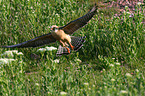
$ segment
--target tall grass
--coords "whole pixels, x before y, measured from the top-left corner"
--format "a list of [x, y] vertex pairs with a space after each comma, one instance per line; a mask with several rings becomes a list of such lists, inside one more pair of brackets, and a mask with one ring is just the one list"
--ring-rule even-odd
[[[134, 17], [129, 17], [131, 13], [130, 14], [127, 10], [119, 17], [113, 17], [108, 20], [105, 20], [104, 17], [103, 13], [100, 15], [96, 16], [96, 18], [90, 23], [86, 26], [84, 30], [88, 30], [83, 33], [86, 34], [87, 34], [87, 41], [89, 42], [86, 42], [88, 46], [85, 46], [85, 49], [88, 49], [86, 53], [88, 54], [88, 53], [93, 56], [101, 55], [106, 56], [113, 56], [118, 58], [119, 59], [126, 59], [126, 60], [130, 59], [134, 57], [140, 57], [140, 54], [138, 54], [141, 50], [143, 51], [144, 49], [145, 48], [141, 47], [144, 43], [144, 35], [143, 25], [142, 21], [144, 17], [143, 14], [143, 10], [139, 15], [136, 11], [136, 14], [134, 14]], [[100, 30], [100, 25], [104, 25], [102, 27]], [[92, 26], [93, 24], [93, 27], [89, 27]], [[141, 53], [143, 54], [145, 53]]]
[[[145, 51], [144, 26], [142, 22], [145, 18], [143, 13], [144, 7], [140, 6], [136, 6], [136, 9], [133, 17], [131, 17], [128, 8], [120, 17], [114, 17], [115, 12], [109, 12], [113, 14], [107, 18], [102, 12], [100, 8], [97, 13], [91, 21], [87, 25], [76, 32], [72, 35], [79, 36], [86, 36], [86, 41], [81, 49], [77, 52], [75, 52], [68, 56], [56, 57], [56, 50], [50, 51], [45, 51], [41, 53], [37, 52], [38, 48], [34, 48], [14, 49], [24, 53], [19, 55], [17, 51], [7, 51], [10, 50], [15, 50], [13, 49], [8, 49], [0, 48], [0, 95], [68, 95], [90, 95], [94, 96], [99, 95], [122, 95], [139, 95], [144, 96], [145, 82], [144, 78], [145, 74], [144, 71], [145, 71], [144, 67]], [[62, 26], [75, 19], [87, 13], [89, 8], [94, 5], [90, 0], [85, 1], [81, 0], [80, 1], [72, 0], [42, 0], [44, 1], [36, 0], [20, 0], [22, 1], [14, 0], [4, 0], [6, 1], [1, 0], [0, 3], [1, 10], [0, 8], [0, 45], [9, 45], [16, 44], [32, 39], [36, 37], [50, 32], [49, 26], [54, 25]], [[48, 45], [57, 47], [59, 43]], [[30, 55], [35, 55], [39, 58], [34, 58]]]

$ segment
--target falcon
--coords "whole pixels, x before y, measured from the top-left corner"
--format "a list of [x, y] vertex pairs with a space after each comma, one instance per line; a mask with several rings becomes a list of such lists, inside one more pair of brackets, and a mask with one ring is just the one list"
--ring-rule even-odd
[[19, 44], [7, 46], [1, 46], [4, 48], [22, 48], [35, 47], [42, 46], [48, 44], [53, 43], [57, 41], [60, 43], [59, 48], [58, 46], [58, 50], [56, 54], [59, 56], [64, 55], [62, 54], [67, 54], [71, 53], [72, 50], [76, 51], [81, 48], [83, 44], [85, 41], [85, 37], [81, 37], [69, 36], [72, 34], [77, 30], [87, 24], [90, 19], [95, 15], [97, 8], [96, 3], [95, 5], [88, 13], [77, 19], [70, 22], [64, 26], [60, 27], [56, 26], [57, 25], [52, 25], [50, 28], [51, 32], [47, 34], [45, 34], [43, 35], [30, 40]]

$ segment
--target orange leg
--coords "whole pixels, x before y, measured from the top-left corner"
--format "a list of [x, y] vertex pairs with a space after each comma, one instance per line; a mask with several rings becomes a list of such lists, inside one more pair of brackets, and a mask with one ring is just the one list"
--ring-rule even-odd
[[74, 50], [74, 46], [70, 45], [72, 50]]
[[70, 49], [67, 47], [66, 47], [65, 43], [60, 40], [59, 41], [63, 47], [65, 47], [67, 49], [68, 53], [70, 53]]
[[69, 44], [72, 50], [74, 50], [74, 46], [69, 42]]
[[70, 49], [68, 47], [64, 47], [67, 49], [68, 53], [70, 53]]

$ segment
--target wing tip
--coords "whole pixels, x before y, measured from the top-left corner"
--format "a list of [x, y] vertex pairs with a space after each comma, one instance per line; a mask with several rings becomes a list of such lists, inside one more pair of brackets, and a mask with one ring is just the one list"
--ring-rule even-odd
[[17, 44], [15, 45], [4, 46], [0, 46], [2, 48], [19, 48], [20, 46], [20, 44]]
[[98, 8], [98, 7], [97, 3], [95, 3], [93, 8], [92, 8], [90, 12], [96, 12]]
[[9, 46], [0, 46], [0, 48], [9, 48]]

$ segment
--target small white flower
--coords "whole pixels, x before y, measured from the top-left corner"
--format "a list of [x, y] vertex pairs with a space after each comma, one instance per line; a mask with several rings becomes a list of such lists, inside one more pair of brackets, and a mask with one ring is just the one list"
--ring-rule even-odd
[[111, 67], [114, 67], [114, 65], [112, 64], [108, 65]]
[[13, 51], [5, 51], [1, 56], [13, 57], [14, 56], [12, 52]]
[[15, 59], [9, 59], [5, 58], [6, 62], [7, 60], [9, 64], [11, 61], [15, 61]]
[[129, 73], [125, 73], [127, 74], [124, 76], [128, 77], [132, 77], [133, 76]]
[[23, 64], [23, 61], [19, 61], [19, 64]]
[[120, 93], [126, 94], [129, 93], [125, 90], [121, 90]]
[[66, 96], [67, 94], [67, 92], [62, 92], [64, 91], [60, 92], [60, 95], [62, 96]]
[[103, 69], [103, 73], [104, 72], [107, 70]]
[[51, 95], [51, 92], [47, 92], [48, 95]]
[[0, 60], [0, 64], [7, 64], [11, 62], [11, 61], [15, 61], [15, 59], [2, 58]]
[[125, 12], [130, 15], [132, 13], [129, 12]]
[[18, 53], [18, 50], [10, 50], [14, 53]]
[[138, 74], [139, 70], [138, 69], [135, 70]]
[[7, 59], [9, 62], [14, 61], [16, 60], [14, 59]]
[[140, 5], [143, 3], [139, 2], [136, 4], [140, 6]]
[[55, 63], [59, 63], [59, 59], [55, 59], [54, 61]]
[[111, 58], [114, 60], [116, 58]]
[[41, 48], [36, 51], [38, 52], [45, 52], [47, 50], [45, 48]]
[[36, 86], [39, 86], [39, 83], [35, 83]]
[[80, 63], [83, 62], [79, 59], [75, 59], [75, 61]]
[[7, 64], [8, 62], [6, 59], [2, 58], [0, 60], [0, 65], [3, 64]]
[[128, 6], [125, 6], [125, 9], [128, 9]]
[[5, 51], [1, 56], [13, 57], [15, 56], [13, 55], [18, 53], [18, 50], [12, 50], [8, 51]]
[[112, 82], [116, 81], [114, 80], [116, 79], [111, 79]]
[[58, 50], [56, 49], [58, 48], [54, 47], [50, 46], [52, 47], [45, 47], [46, 51], [47, 51]]
[[24, 53], [21, 52], [17, 53], [17, 55], [24, 55], [22, 54]]
[[48, 51], [57, 50], [57, 48], [53, 47], [44, 47], [46, 48], [41, 48], [36, 51], [39, 52], [43, 52]]
[[84, 83], [85, 86], [89, 86], [89, 83]]
[[118, 63], [115, 64], [119, 66], [120, 66], [120, 65], [119, 61]]

